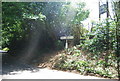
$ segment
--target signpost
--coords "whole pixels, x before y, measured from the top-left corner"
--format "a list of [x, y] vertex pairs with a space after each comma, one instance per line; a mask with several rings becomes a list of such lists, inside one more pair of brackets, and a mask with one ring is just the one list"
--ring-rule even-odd
[[71, 40], [75, 38], [72, 36], [63, 36], [59, 38], [62, 40], [66, 40], [65, 47], [67, 50], [68, 46], [68, 40]]
[[99, 3], [99, 21], [101, 17], [101, 14], [103, 14], [107, 12], [107, 6], [109, 5], [105, 4], [100, 5], [100, 0]]
[[104, 4], [100, 6], [100, 8], [99, 13], [102, 14], [108, 11], [107, 10], [106, 7], [107, 9], [107, 4]]

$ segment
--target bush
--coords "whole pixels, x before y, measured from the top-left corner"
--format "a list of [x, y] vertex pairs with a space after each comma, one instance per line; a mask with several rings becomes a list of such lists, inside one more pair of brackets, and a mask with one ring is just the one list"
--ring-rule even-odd
[[[113, 62], [112, 64], [113, 66], [108, 67], [104, 69], [103, 66], [106, 62], [102, 59], [101, 58], [96, 60], [96, 59], [87, 58], [87, 57], [91, 55], [89, 55], [86, 57], [84, 56], [87, 56], [80, 51], [82, 50], [78, 50], [77, 47], [72, 47], [74, 48], [70, 48], [69, 47], [68, 52], [71, 51], [73, 52], [71, 54], [63, 53], [65, 52], [61, 53], [61, 54], [58, 58], [56, 62], [55, 60], [54, 68], [64, 70], [71, 70], [69, 71], [75, 70], [79, 72], [81, 74], [94, 74], [94, 75], [98, 74], [100, 76], [104, 77], [113, 78], [117, 77], [117, 72], [115, 68], [116, 66], [115, 67]], [[109, 60], [110, 63], [108, 64], [111, 65], [112, 60]]]

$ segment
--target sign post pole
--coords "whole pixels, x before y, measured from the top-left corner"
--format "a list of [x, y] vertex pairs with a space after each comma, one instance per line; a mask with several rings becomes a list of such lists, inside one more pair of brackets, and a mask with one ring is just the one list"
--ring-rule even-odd
[[75, 37], [71, 36], [63, 36], [59, 38], [62, 40], [66, 40], [65, 47], [65, 49], [68, 49], [68, 40], [71, 40]]
[[66, 38], [66, 42], [65, 47], [67, 50], [68, 46], [68, 42]]

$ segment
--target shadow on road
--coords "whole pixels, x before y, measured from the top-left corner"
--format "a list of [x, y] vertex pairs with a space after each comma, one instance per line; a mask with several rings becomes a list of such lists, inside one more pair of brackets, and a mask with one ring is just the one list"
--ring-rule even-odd
[[2, 57], [2, 75], [11, 74], [12, 73], [13, 76], [14, 74], [12, 72], [17, 71], [21, 71], [25, 70], [33, 72], [35, 72], [39, 71], [40, 68], [44, 68], [43, 67], [39, 67], [39, 69], [37, 66], [38, 64], [43, 63], [49, 60], [51, 57], [52, 56], [56, 55], [57, 51], [52, 51], [54, 50], [41, 53], [39, 54], [35, 54], [34, 58], [33, 56], [32, 59], [28, 58], [22, 59], [21, 56], [16, 57], [18, 56], [12, 56], [9, 54], [3, 54]]
[[31, 64], [31, 65], [27, 63], [24, 62], [24, 61], [17, 57], [11, 56], [7, 54], [3, 54], [5, 55], [2, 55], [2, 75], [11, 74], [9, 75], [13, 75], [16, 74], [11, 72], [17, 71], [30, 70], [28, 71], [35, 72], [33, 71], [37, 72], [39, 68], [38, 68], [35, 66]]

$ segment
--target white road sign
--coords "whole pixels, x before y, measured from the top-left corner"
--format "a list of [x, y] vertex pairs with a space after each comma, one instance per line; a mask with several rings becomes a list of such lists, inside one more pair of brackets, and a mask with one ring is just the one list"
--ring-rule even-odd
[[60, 39], [64, 40], [67, 39], [65, 40], [69, 39], [73, 39], [75, 37], [71, 36], [64, 36], [60, 37]]

